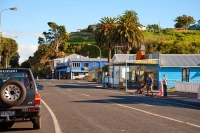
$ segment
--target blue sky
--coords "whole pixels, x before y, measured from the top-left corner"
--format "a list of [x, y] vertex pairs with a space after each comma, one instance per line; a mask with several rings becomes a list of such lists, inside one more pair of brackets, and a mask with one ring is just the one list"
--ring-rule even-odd
[[108, 17], [116, 17], [123, 14], [125, 10], [131, 10], [135, 11], [138, 15], [140, 23], [145, 26], [149, 24], [160, 24], [161, 28], [173, 28], [175, 24], [173, 20], [178, 16], [187, 15], [192, 16], [196, 21], [200, 19], [200, 0], [139, 0], [0, 0], [0, 11], [7, 8], [16, 7], [18, 8], [18, 11], [6, 10], [1, 13], [1, 28], [4, 37], [8, 37], [12, 38], [16, 40], [19, 46], [18, 51], [21, 57], [20, 59], [20, 63], [26, 60], [29, 56], [33, 56], [33, 54], [37, 49], [38, 45], [37, 41], [39, 36], [42, 36], [42, 31], [48, 31], [49, 28], [47, 24], [49, 22], [54, 22], [60, 25], [64, 25], [68, 33], [75, 31], [79, 29], [87, 28], [88, 25], [98, 23], [101, 18], [105, 16]]

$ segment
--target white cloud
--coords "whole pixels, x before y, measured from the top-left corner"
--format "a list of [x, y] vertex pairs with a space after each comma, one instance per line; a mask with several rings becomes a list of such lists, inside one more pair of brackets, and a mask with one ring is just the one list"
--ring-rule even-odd
[[2, 32], [3, 36], [7, 37], [11, 37], [24, 36], [31, 36], [38, 37], [42, 37], [44, 36], [40, 33], [34, 32], [23, 32], [13, 31], [15, 32], [11, 31], [4, 31]]
[[[19, 63], [20, 64], [26, 60], [28, 60], [29, 56], [33, 56], [33, 53], [37, 50], [38, 46], [38, 44], [33, 45], [35, 44], [34, 43], [30, 44], [31, 39], [36, 39], [36, 43], [37, 43], [37, 39], [38, 37], [42, 37], [44, 36], [40, 33], [36, 32], [29, 32], [13, 31], [3, 31], [3, 33], [2, 33], [4, 37], [16, 38], [18, 39], [14, 39], [19, 41], [20, 39], [23, 40], [19, 43], [18, 44], [18, 52], [20, 56]], [[24, 45], [25, 44], [27, 45]]]
[[29, 56], [33, 56], [33, 53], [37, 50], [38, 46], [36, 45], [25, 45], [19, 44], [18, 47], [18, 52], [20, 56], [19, 62], [20, 64], [29, 58]]

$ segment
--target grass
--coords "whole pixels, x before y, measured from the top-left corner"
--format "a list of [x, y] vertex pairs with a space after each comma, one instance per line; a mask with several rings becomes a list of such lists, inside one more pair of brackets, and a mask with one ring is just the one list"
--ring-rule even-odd
[[168, 87], [167, 92], [175, 92], [175, 88], [169, 88]]

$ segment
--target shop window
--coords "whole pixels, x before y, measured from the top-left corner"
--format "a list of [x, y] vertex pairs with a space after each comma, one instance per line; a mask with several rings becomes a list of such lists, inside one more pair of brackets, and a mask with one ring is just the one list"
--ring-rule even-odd
[[182, 68], [182, 82], [185, 82], [183, 81], [188, 82], [189, 82], [190, 70], [189, 68]]
[[75, 76], [79, 76], [79, 73], [75, 72], [74, 75]]
[[84, 67], [88, 67], [89, 65], [89, 63], [88, 62], [84, 62], [83, 65]]

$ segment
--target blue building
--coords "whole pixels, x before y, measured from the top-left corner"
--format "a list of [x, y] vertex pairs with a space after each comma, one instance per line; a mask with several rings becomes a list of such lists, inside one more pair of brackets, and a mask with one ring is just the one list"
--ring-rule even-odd
[[83, 56], [76, 54], [72, 54], [72, 55], [61, 58], [54, 59], [53, 61], [52, 68], [52, 72], [53, 78], [60, 79], [74, 79], [79, 78], [77, 79], [83, 78], [87, 75], [89, 70], [95, 68], [99, 68], [101, 72], [101, 68], [108, 62], [107, 59], [108, 58], [91, 58]]
[[145, 55], [143, 59], [139, 60], [136, 60], [136, 55], [132, 54], [126, 55], [122, 55], [118, 54], [114, 56], [111, 62], [112, 63], [107, 64], [110, 68], [112, 71], [110, 72], [111, 76], [110, 83], [114, 85], [115, 84], [119, 84], [120, 82], [124, 82], [125, 84], [125, 88], [131, 88], [138, 87], [141, 82], [146, 82], [147, 76], [149, 74], [153, 77], [154, 83], [154, 88], [158, 90], [159, 83], [162, 79], [164, 74], [166, 74], [169, 81], [168, 86], [169, 87], [174, 87], [175, 82], [200, 82], [200, 54], [170, 54], [152, 53], [154, 54], [149, 54]]

